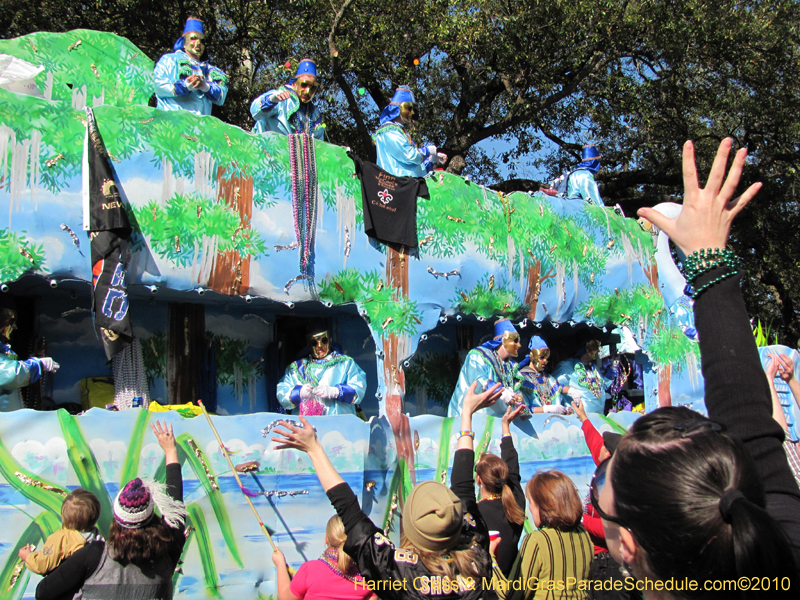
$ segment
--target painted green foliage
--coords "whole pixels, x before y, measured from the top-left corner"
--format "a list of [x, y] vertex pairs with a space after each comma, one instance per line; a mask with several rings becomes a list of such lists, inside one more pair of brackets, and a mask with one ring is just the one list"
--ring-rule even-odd
[[420, 313], [416, 302], [393, 298], [394, 290], [385, 284], [377, 271], [361, 272], [354, 269], [346, 269], [331, 276], [320, 283], [319, 292], [320, 299], [337, 304], [355, 302], [366, 312], [366, 316], [375, 331], [379, 326], [385, 334], [413, 334], [419, 322]]
[[457, 295], [449, 302], [457, 308], [458, 312], [466, 314], [474, 314], [486, 318], [498, 315], [513, 317], [527, 311], [527, 306], [522, 303], [514, 291], [501, 286], [495, 285], [493, 276], [484, 275], [471, 290], [456, 289]]
[[41, 272], [44, 268], [45, 258], [44, 246], [31, 241], [19, 233], [3, 228], [0, 232], [0, 281], [11, 281], [15, 280], [27, 271]]
[[148, 385], [152, 386], [156, 379], [165, 379], [166, 375], [167, 341], [167, 337], [164, 332], [158, 331], [153, 333], [150, 337], [142, 341], [142, 352], [144, 365], [148, 381]]
[[21, 597], [26, 588], [30, 574], [27, 569], [23, 570], [14, 582], [13, 578], [18, 562], [17, 556], [21, 548], [31, 544], [39, 548], [45, 539], [61, 527], [60, 518], [49, 512], [43, 512], [34, 519], [23, 532], [9, 554], [11, 558], [0, 572], [0, 590], [4, 591], [3, 597], [16, 600]]
[[87, 30], [76, 30], [58, 34], [40, 32], [13, 39], [0, 41], [0, 53], [10, 54], [36, 65], [43, 65], [46, 70], [37, 76], [36, 83], [40, 90], [46, 90], [48, 73], [52, 73], [52, 100], [65, 102], [71, 105], [74, 92], [85, 86], [89, 106], [93, 97], [103, 97], [105, 103], [126, 106], [132, 104], [146, 104], [152, 94], [152, 75], [154, 63], [128, 40], [110, 33]]
[[699, 359], [699, 345], [688, 338], [680, 328], [672, 326], [658, 328], [648, 339], [647, 349], [648, 355], [652, 361], [660, 365], [669, 365], [676, 371], [680, 371], [687, 361]]
[[151, 247], [162, 257], [182, 267], [195, 266], [201, 258], [199, 250], [205, 238], [215, 238], [219, 252], [236, 251], [243, 258], [250, 256], [256, 258], [266, 254], [266, 246], [259, 233], [252, 229], [242, 229], [238, 212], [222, 204], [196, 195], [175, 194], [165, 206], [154, 200], [134, 211], [141, 233], [149, 238]]
[[630, 288], [620, 289], [605, 293], [593, 293], [587, 301], [580, 304], [577, 309], [577, 314], [602, 326], [611, 323], [617, 323], [646, 328], [649, 319], [653, 319], [650, 325], [657, 325], [656, 320], [661, 321], [657, 316], [661, 314], [663, 307], [663, 299], [658, 289], [652, 286], [641, 285]]

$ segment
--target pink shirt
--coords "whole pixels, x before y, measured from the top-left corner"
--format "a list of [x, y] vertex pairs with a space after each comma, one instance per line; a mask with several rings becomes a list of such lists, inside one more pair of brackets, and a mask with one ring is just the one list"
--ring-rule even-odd
[[321, 559], [306, 562], [299, 568], [290, 585], [290, 591], [295, 597], [306, 600], [365, 600], [374, 595], [372, 591], [337, 574]]

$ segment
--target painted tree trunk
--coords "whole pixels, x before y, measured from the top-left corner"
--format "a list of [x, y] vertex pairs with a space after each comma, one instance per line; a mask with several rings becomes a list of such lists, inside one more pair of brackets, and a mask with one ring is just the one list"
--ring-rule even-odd
[[[384, 358], [383, 362], [384, 372], [384, 379], [387, 395], [385, 404], [387, 416], [394, 434], [399, 457], [403, 458], [408, 466], [410, 478], [415, 484], [414, 450], [412, 442], [408, 417], [404, 414], [405, 374], [400, 367], [400, 361], [403, 357], [398, 355], [398, 338], [394, 333], [382, 336]], [[386, 272], [387, 284], [394, 288], [394, 296], [396, 300], [408, 298], [408, 258], [405, 247], [395, 248], [389, 245], [387, 249]]]
[[660, 407], [671, 406], [671, 393], [670, 389], [671, 373], [671, 363], [667, 363], [659, 366], [658, 381], [659, 381], [658, 388], [658, 406]]
[[[243, 258], [235, 251], [218, 251], [207, 285], [213, 290], [226, 295], [246, 294], [249, 290], [250, 256]], [[239, 213], [240, 224], [235, 236], [249, 237], [249, 233], [253, 208], [253, 178], [246, 175], [246, 168], [242, 176], [234, 176], [229, 179], [224, 179], [225, 167], [217, 167], [217, 202], [224, 202]]]
[[528, 271], [526, 285], [526, 289], [524, 301], [529, 307], [528, 318], [535, 320], [536, 311], [542, 283], [547, 279], [554, 277], [555, 273], [551, 270], [542, 277], [541, 270], [541, 259], [535, 259], [528, 267]]
[[406, 461], [412, 483], [415, 484], [415, 472], [414, 451], [409, 420], [403, 411], [405, 388], [405, 374], [399, 367], [398, 344], [398, 337], [392, 333], [387, 336], [383, 336], [382, 340], [384, 357], [383, 364], [384, 371], [383, 375], [386, 386], [386, 414], [395, 438], [398, 456]]

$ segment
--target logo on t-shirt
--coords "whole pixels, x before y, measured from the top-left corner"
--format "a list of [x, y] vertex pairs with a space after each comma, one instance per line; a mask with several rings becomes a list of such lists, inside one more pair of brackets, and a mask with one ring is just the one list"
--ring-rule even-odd
[[387, 188], [382, 191], [378, 192], [378, 196], [381, 202], [385, 205], [389, 204], [392, 201], [393, 197], [389, 192]]

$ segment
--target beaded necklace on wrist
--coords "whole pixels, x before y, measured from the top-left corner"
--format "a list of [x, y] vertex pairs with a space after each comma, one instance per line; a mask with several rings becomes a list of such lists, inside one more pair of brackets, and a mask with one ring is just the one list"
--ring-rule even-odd
[[[711, 286], [739, 273], [741, 268], [741, 260], [729, 249], [699, 249], [687, 256], [683, 262], [683, 273], [687, 281], [692, 287], [691, 298], [695, 299]], [[715, 270], [719, 270], [718, 276], [703, 285], [696, 289], [694, 285], [697, 278], [704, 274]]]

